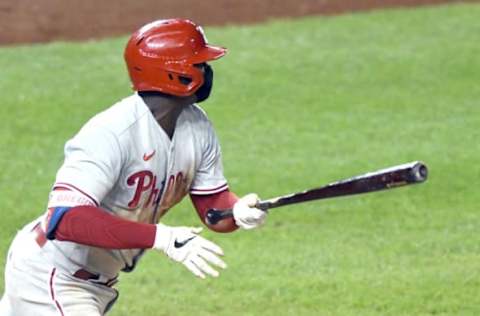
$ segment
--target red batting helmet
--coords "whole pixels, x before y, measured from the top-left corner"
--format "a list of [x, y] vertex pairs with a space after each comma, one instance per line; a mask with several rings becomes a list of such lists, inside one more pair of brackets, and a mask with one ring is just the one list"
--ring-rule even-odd
[[183, 19], [168, 19], [155, 21], [144, 26], [132, 34], [125, 49], [124, 56], [134, 91], [157, 91], [178, 96], [190, 96], [204, 83], [203, 70], [193, 65], [199, 64], [222, 57], [226, 52], [225, 48], [209, 45], [201, 27], [196, 25], [191, 21]]

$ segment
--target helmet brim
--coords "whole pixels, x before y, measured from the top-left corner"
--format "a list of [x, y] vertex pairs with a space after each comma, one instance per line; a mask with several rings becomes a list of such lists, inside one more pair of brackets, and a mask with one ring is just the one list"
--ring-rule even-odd
[[215, 60], [220, 58], [226, 54], [227, 50], [226, 48], [216, 46], [212, 46], [207, 44], [196, 54], [190, 58], [189, 59], [189, 63], [194, 64], [198, 64], [203, 63], [209, 61]]

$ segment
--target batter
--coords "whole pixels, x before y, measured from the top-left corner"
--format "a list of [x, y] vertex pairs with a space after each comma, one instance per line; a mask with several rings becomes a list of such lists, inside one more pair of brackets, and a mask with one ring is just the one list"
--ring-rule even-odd
[[213, 82], [213, 70], [208, 62], [222, 57], [226, 52], [225, 48], [209, 45], [201, 28], [189, 20], [172, 19], [155, 21], [142, 27], [132, 35], [127, 44], [124, 56], [135, 93], [93, 117], [65, 146], [65, 159], [57, 174], [50, 194], [46, 211], [23, 228], [14, 239], [8, 253], [5, 274], [5, 292], [0, 304], [0, 316], [34, 315], [38, 316], [63, 315], [105, 315], [119, 295], [114, 287], [120, 273], [132, 271], [146, 249], [157, 249], [175, 261], [181, 263], [198, 278], [218, 277], [218, 270], [227, 267], [222, 259], [223, 251], [219, 246], [200, 236], [201, 228], [168, 226], [161, 223], [161, 217], [188, 194], [201, 220], [204, 221], [206, 211], [211, 208], [233, 208], [234, 217], [223, 220], [215, 225], [205, 225], [216, 232], [232, 232], [238, 228], [249, 229], [261, 226], [265, 222], [266, 213], [254, 207], [259, 198], [253, 193], [239, 199], [228, 187], [223, 171], [220, 146], [212, 124], [198, 104], [209, 97]]

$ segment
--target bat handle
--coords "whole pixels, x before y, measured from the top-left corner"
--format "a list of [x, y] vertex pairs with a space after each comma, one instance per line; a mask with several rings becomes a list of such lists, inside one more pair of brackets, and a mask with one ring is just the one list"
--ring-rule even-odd
[[233, 210], [231, 209], [225, 209], [221, 210], [217, 209], [209, 209], [206, 214], [205, 219], [205, 220], [208, 225], [214, 225], [218, 223], [220, 221], [227, 218], [232, 217], [233, 217]]

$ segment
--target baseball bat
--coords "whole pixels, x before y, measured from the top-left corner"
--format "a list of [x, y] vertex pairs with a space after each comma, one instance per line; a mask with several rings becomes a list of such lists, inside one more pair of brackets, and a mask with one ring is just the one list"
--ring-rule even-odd
[[[387, 168], [331, 183], [324, 186], [300, 192], [285, 195], [258, 202], [255, 207], [264, 211], [270, 209], [293, 204], [322, 199], [359, 194], [395, 188], [407, 185], [421, 183], [427, 180], [428, 172], [428, 168], [424, 163], [417, 161], [412, 162]], [[209, 209], [206, 214], [205, 220], [209, 225], [214, 225], [223, 219], [233, 216], [233, 209]]]

